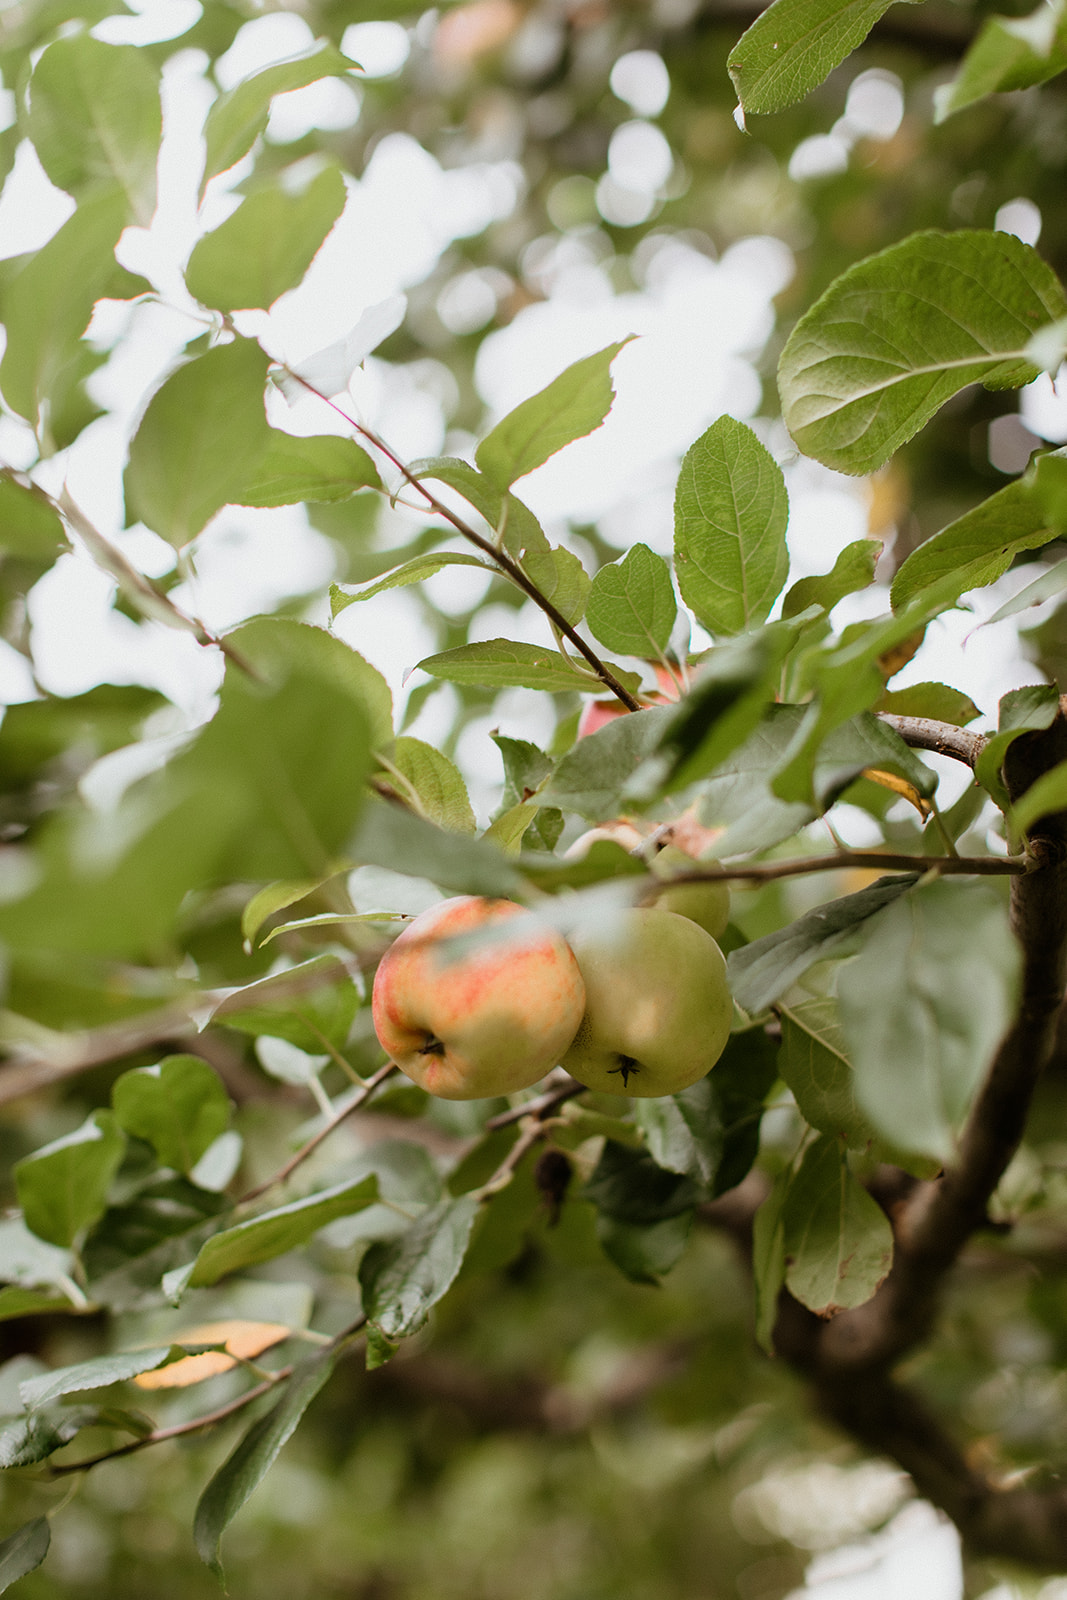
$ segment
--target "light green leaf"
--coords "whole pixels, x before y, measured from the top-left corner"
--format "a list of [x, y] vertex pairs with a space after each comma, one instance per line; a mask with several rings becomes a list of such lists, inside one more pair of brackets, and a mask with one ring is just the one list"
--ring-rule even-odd
[[572, 364], [548, 386], [510, 412], [479, 445], [475, 454], [477, 467], [501, 491], [536, 468], [569, 443], [594, 431], [605, 420], [615, 397], [609, 370], [612, 361], [630, 339], [624, 339]]
[[251, 479], [243, 485], [238, 503], [249, 506], [270, 507], [308, 502], [334, 503], [346, 500], [361, 489], [382, 487], [379, 475], [368, 453], [352, 440], [330, 435], [300, 437], [271, 430], [266, 452], [259, 460]]
[[200, 1249], [187, 1282], [190, 1288], [211, 1286], [231, 1273], [261, 1264], [299, 1247], [330, 1222], [366, 1209], [378, 1200], [378, 1179], [372, 1174], [357, 1181], [341, 1183], [240, 1223], [213, 1236]]
[[330, 45], [323, 44], [298, 57], [267, 67], [219, 96], [211, 108], [205, 124], [206, 160], [201, 192], [212, 177], [230, 168], [248, 152], [267, 126], [271, 101], [275, 95], [301, 88], [328, 76], [342, 77], [356, 69], [356, 64]]
[[406, 586], [421, 581], [448, 566], [459, 565], [479, 567], [494, 574], [497, 569], [487, 562], [468, 554], [450, 551], [426, 552], [416, 557], [361, 590], [354, 591], [337, 584], [331, 585], [331, 608], [334, 619], [351, 604], [367, 600], [389, 589]]
[[127, 198], [132, 219], [147, 228], [156, 205], [156, 170], [162, 126], [158, 71], [146, 50], [129, 45], [109, 45], [81, 31], [56, 40], [43, 53], [35, 66], [29, 88], [28, 132], [47, 176], [60, 188], [76, 194], [90, 185], [119, 183]]
[[849, 545], [840, 552], [830, 573], [824, 575], [805, 578], [792, 585], [785, 595], [782, 608], [782, 617], [793, 618], [814, 604], [829, 612], [845, 596], [868, 587], [873, 582], [875, 569], [882, 547], [880, 541], [864, 538]]
[[895, 613], [919, 599], [946, 609], [968, 590], [989, 585], [1005, 573], [1019, 553], [1048, 544], [1058, 533], [1040, 494], [1035, 466], [1022, 478], [1006, 486], [944, 528], [912, 552], [898, 569], [890, 593]]
[[255, 1421], [205, 1489], [197, 1506], [194, 1522], [194, 1538], [200, 1558], [221, 1578], [223, 1573], [218, 1549], [225, 1529], [258, 1486], [297, 1427], [303, 1415], [331, 1375], [338, 1353], [328, 1346], [301, 1363], [281, 1389], [280, 1396], [270, 1411]]
[[518, 559], [532, 552], [548, 552], [550, 544], [535, 516], [518, 497], [497, 487], [491, 479], [461, 459], [448, 457], [437, 457], [414, 462], [410, 469], [416, 478], [442, 482], [456, 490], [477, 510], [501, 540], [505, 549]]
[[991, 389], [1018, 387], [1038, 376], [1038, 368], [1024, 355], [1029, 338], [1044, 324], [1067, 314], [1067, 299], [1057, 277], [1034, 250], [1010, 234], [961, 230], [955, 233], [921, 232], [855, 265], [836, 280], [794, 328], [779, 362], [779, 387], [785, 424], [801, 449], [824, 464], [855, 475], [876, 470], [954, 394], [975, 381]]
[[13, 1169], [18, 1197], [27, 1226], [39, 1237], [60, 1247], [70, 1247], [104, 1214], [110, 1185], [123, 1159], [127, 1141], [111, 1111], [97, 1111], [76, 1131], [47, 1145], [16, 1163]]
[[997, 1046], [1015, 1011], [1021, 955], [1008, 927], [1006, 903], [989, 886], [943, 879], [912, 890], [861, 929], [862, 952], [841, 971], [838, 987], [841, 1020], [854, 1066], [857, 1101], [880, 1135], [898, 1148], [944, 1161], [951, 1158], [956, 1136]]
[[757, 1343], [768, 1354], [773, 1354], [773, 1333], [776, 1321], [779, 1294], [784, 1282], [786, 1269], [783, 1210], [792, 1174], [788, 1169], [777, 1176], [769, 1193], [756, 1212], [753, 1227], [753, 1275], [755, 1294], [755, 1335]]
[[1042, 817], [1067, 809], [1067, 763], [1061, 763], [1039, 777], [1013, 806], [1010, 814], [1013, 831], [1026, 834]]
[[911, 873], [884, 877], [866, 889], [818, 907], [791, 924], [731, 952], [727, 959], [730, 990], [737, 1004], [755, 1016], [781, 997], [813, 963], [838, 954], [853, 938], [857, 927], [916, 886], [919, 874]]
[[675, 499], [675, 569], [682, 598], [713, 635], [736, 635], [766, 620], [789, 572], [785, 535], [789, 501], [780, 467], [750, 429], [730, 416], [721, 416], [687, 452], [679, 475]]
[[0, 1593], [4, 1592], [15, 1582], [36, 1569], [44, 1560], [50, 1547], [50, 1525], [47, 1517], [42, 1516], [25, 1524], [0, 1543]]
[[648, 658], [659, 656], [666, 649], [677, 612], [677, 607], [667, 561], [639, 542], [631, 547], [622, 561], [603, 566], [594, 578], [587, 608], [589, 626], [597, 639], [609, 649]]
[[441, 887], [460, 893], [511, 896], [522, 895], [523, 880], [502, 852], [489, 842], [446, 831], [405, 809], [373, 797], [366, 804], [353, 845], [353, 854], [358, 861], [429, 879]]
[[826, 1316], [861, 1305], [871, 1298], [890, 1270], [893, 1253], [892, 1229], [884, 1212], [851, 1173], [844, 1153], [837, 1140], [823, 1136], [807, 1149], [786, 1193], [782, 1214], [787, 1286], [798, 1300], [818, 1315]]
[[821, 83], [863, 41], [893, 0], [775, 0], [744, 33], [728, 58], [728, 69], [744, 113], [775, 112], [800, 100]]
[[575, 625], [583, 618], [590, 589], [590, 580], [578, 557], [564, 548], [558, 547], [543, 551], [532, 551], [525, 556], [522, 563], [525, 571], [541, 592], [556, 608], [569, 624]]
[[966, 694], [947, 685], [935, 682], [924, 682], [894, 691], [887, 691], [878, 702], [877, 711], [902, 716], [922, 717], [963, 727], [980, 715], [979, 709]]
[[[0, 387], [8, 404], [41, 431], [48, 448], [55, 448], [62, 413], [72, 405], [84, 379], [100, 359], [81, 340], [96, 302], [102, 298], [129, 299], [151, 288], [147, 281], [132, 275], [117, 264], [113, 250], [129, 219], [125, 194], [115, 185], [83, 198], [77, 210], [40, 251], [26, 258], [5, 290], [3, 312], [8, 341], [0, 367]], [[90, 410], [83, 415], [86, 423], [94, 413]]]
[[428, 1210], [396, 1241], [371, 1247], [359, 1268], [364, 1310], [386, 1339], [394, 1342], [416, 1331], [453, 1283], [462, 1265], [480, 1203], [468, 1193], [456, 1199], [445, 1200]]
[[1028, 584], [981, 625], [988, 626], [1046, 601], [1067, 590], [1067, 558], [1042, 572], [1040, 576]]
[[233, 991], [214, 1007], [209, 1019], [212, 1024], [222, 1023], [255, 1036], [265, 1034], [285, 1040], [314, 1055], [329, 1047], [340, 1049], [345, 1045], [359, 1004], [359, 995], [339, 957], [323, 955]]
[[[588, 668], [579, 668], [553, 648], [500, 639], [495, 639], [457, 647], [419, 661], [418, 667], [430, 675], [450, 682], [487, 688], [524, 687], [559, 693], [577, 691], [588, 692], [599, 684]], [[639, 676], [613, 667], [616, 677], [632, 691], [640, 686]]]
[[793, 1094], [802, 1115], [811, 1126], [822, 1133], [844, 1141], [850, 1148], [865, 1149], [872, 1142], [873, 1129], [856, 1104], [852, 1068], [838, 1015], [836, 1000], [828, 996], [778, 1006], [782, 1029], [782, 1044], [778, 1062], [781, 1076]]
[[413, 799], [420, 814], [440, 827], [467, 834], [475, 833], [476, 822], [464, 781], [454, 763], [444, 754], [425, 742], [409, 736], [401, 736], [394, 742], [387, 755], [387, 770], [406, 781], [402, 798]]
[[20, 1386], [20, 1395], [23, 1405], [29, 1410], [38, 1409], [66, 1395], [92, 1390], [128, 1380], [145, 1372], [156, 1370], [181, 1354], [172, 1344], [163, 1347], [106, 1355], [67, 1367], [46, 1372], [23, 1382]]
[[61, 552], [70, 546], [63, 524], [48, 497], [34, 485], [23, 485], [16, 481], [6, 469], [0, 472], [0, 555], [51, 564]]
[[972, 42], [954, 79], [934, 90], [935, 121], [940, 123], [957, 111], [991, 94], [1026, 88], [1043, 83], [1067, 69], [1067, 16], [1062, 2], [1052, 0], [1025, 17], [987, 16], [976, 38]]
[[217, 228], [200, 239], [193, 251], [185, 273], [188, 290], [203, 304], [225, 312], [270, 306], [279, 296], [299, 284], [345, 206], [346, 190], [340, 170], [332, 165], [321, 171], [301, 194], [292, 194], [277, 186], [256, 190]]
[[77, 1313], [82, 1309], [65, 1295], [58, 1295], [41, 1290], [8, 1285], [0, 1288], [0, 1322], [45, 1313]]
[[495, 843], [507, 854], [516, 855], [520, 852], [523, 839], [538, 815], [539, 803], [535, 801], [526, 801], [518, 804], [498, 815], [484, 832], [482, 837]]
[[119, 1124], [127, 1132], [153, 1145], [162, 1164], [189, 1176], [200, 1159], [230, 1122], [230, 1100], [222, 1081], [208, 1063], [198, 1056], [178, 1054], [166, 1058], [157, 1065], [134, 1069], [122, 1075], [112, 1087], [112, 1105]]
[[153, 396], [131, 444], [125, 482], [128, 521], [141, 520], [178, 549], [185, 547], [226, 503], [239, 502], [272, 441], [264, 410], [264, 392], [269, 359], [255, 342], [239, 338], [180, 366]]
[[601, 821], [618, 815], [626, 792], [636, 772], [659, 746], [671, 712], [654, 707], [614, 718], [581, 740], [561, 759], [551, 780], [538, 797], [545, 803], [582, 816], [591, 821]]
[[279, 912], [305, 898], [329, 879], [306, 879], [294, 881], [281, 881], [266, 885], [248, 901], [242, 914], [241, 929], [243, 939], [251, 944], [267, 920]]

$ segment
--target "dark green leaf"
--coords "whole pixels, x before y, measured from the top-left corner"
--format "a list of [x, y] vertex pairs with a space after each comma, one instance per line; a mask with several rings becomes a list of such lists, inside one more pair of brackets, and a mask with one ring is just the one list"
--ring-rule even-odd
[[663, 708], [649, 708], [613, 719], [580, 740], [571, 751], [560, 760], [549, 783], [539, 796], [546, 802], [595, 822], [617, 816], [634, 774], [659, 746], [671, 714]]
[[43, 1460], [69, 1442], [85, 1427], [95, 1424], [101, 1416], [99, 1408], [91, 1406], [59, 1406], [47, 1411], [36, 1411], [0, 1424], [0, 1469], [32, 1465]]
[[879, 1134], [898, 1148], [944, 1161], [952, 1156], [955, 1138], [992, 1055], [1015, 1011], [1021, 954], [1008, 928], [1006, 903], [989, 886], [944, 879], [914, 889], [861, 929], [863, 951], [841, 971], [838, 987], [841, 1020], [854, 1066], [857, 1101]]
[[597, 639], [610, 650], [650, 658], [660, 655], [667, 648], [677, 611], [669, 569], [665, 560], [640, 542], [631, 547], [622, 561], [601, 567], [594, 579], [587, 607], [588, 624]]
[[[722, 1127], [722, 1149], [712, 1187], [712, 1195], [716, 1196], [739, 1184], [750, 1171], [759, 1149], [761, 1120], [767, 1096], [778, 1079], [778, 1043], [761, 1027], [731, 1034], [720, 1058], [708, 1080], [714, 1096], [714, 1113]], [[713, 1114], [710, 1106], [707, 1113], [709, 1130]]]
[[856, 1104], [852, 1068], [838, 1015], [836, 1000], [822, 996], [779, 1008], [782, 1028], [780, 1071], [806, 1121], [820, 1132], [842, 1140], [851, 1148], [866, 1149], [873, 1137], [873, 1129]]
[[186, 268], [186, 283], [191, 293], [205, 305], [227, 312], [248, 308], [265, 308], [300, 282], [345, 205], [346, 192], [340, 169], [330, 166], [319, 173], [302, 193], [292, 194], [277, 186], [256, 190], [218, 228], [198, 240]]
[[1010, 234], [961, 230], [949, 235], [932, 231], [917, 234], [849, 268], [799, 321], [784, 348], [779, 366], [779, 386], [785, 423], [801, 449], [826, 465], [857, 475], [877, 469], [958, 391], [976, 381], [992, 389], [1016, 387], [1031, 381], [1039, 371], [1025, 353], [1030, 338], [1040, 327], [1067, 314], [1067, 298], [1056, 276], [1035, 251]]
[[128, 520], [141, 520], [179, 550], [190, 542], [223, 505], [239, 500], [254, 477], [272, 439], [264, 411], [264, 393], [269, 359], [254, 342], [239, 338], [184, 364], [164, 382], [150, 403], [131, 444], [125, 483]]
[[887, 1216], [853, 1176], [839, 1142], [824, 1136], [809, 1147], [786, 1192], [782, 1213], [786, 1267], [785, 1282], [796, 1298], [817, 1314], [826, 1316], [866, 1303], [887, 1275], [892, 1262], [893, 1236]]
[[855, 928], [916, 886], [920, 874], [910, 873], [883, 877], [868, 888], [819, 907], [787, 926], [730, 953], [727, 963], [731, 992], [737, 1004], [752, 1014], [760, 1013], [776, 1000], [814, 963], [834, 955], [853, 938]]
[[643, 1131], [647, 1147], [657, 1165], [670, 1172], [691, 1177], [706, 1185], [713, 1184], [722, 1152], [723, 1130], [716, 1085], [709, 1076], [674, 1096], [638, 1099], [634, 1105], [634, 1120]]
[[593, 1202], [600, 1212], [619, 1223], [644, 1226], [687, 1215], [706, 1196], [703, 1187], [690, 1176], [664, 1170], [647, 1150], [631, 1148], [608, 1138], [605, 1144], [596, 1168], [583, 1189], [583, 1197]]
[[215, 1071], [199, 1056], [180, 1054], [166, 1058], [157, 1065], [135, 1069], [122, 1075], [112, 1087], [112, 1104], [117, 1120], [124, 1130], [152, 1144], [162, 1164], [188, 1176], [207, 1149], [230, 1123], [230, 1100], [225, 1088]]
[[525, 401], [503, 418], [475, 450], [477, 468], [502, 492], [569, 443], [596, 430], [607, 416], [615, 396], [609, 369], [614, 358], [629, 340], [624, 339], [572, 364], [542, 391]]
[[271, 1260], [303, 1244], [330, 1221], [366, 1209], [379, 1199], [377, 1178], [373, 1174], [358, 1181], [339, 1184], [240, 1223], [214, 1236], [203, 1245], [195, 1261], [188, 1283], [193, 1288], [213, 1285], [228, 1274]]
[[882, 547], [880, 542], [865, 537], [845, 547], [838, 556], [830, 573], [801, 579], [790, 587], [785, 596], [782, 608], [782, 617], [793, 618], [814, 604], [829, 612], [845, 596], [866, 588], [873, 582], [875, 569]]
[[1009, 746], [1024, 733], [1048, 728], [1055, 719], [1059, 708], [1059, 698], [1055, 684], [1026, 685], [1002, 696], [998, 710], [998, 733], [985, 741], [975, 765], [975, 777], [1002, 808], [1008, 809], [1010, 801], [1000, 772]]
[[380, 477], [367, 452], [352, 440], [330, 435], [301, 437], [270, 430], [269, 442], [252, 475], [241, 490], [240, 504], [259, 507], [272, 507], [308, 502], [334, 503], [346, 500], [361, 489], [380, 487]]
[[597, 1219], [597, 1236], [605, 1254], [624, 1275], [633, 1282], [654, 1285], [677, 1263], [684, 1251], [690, 1234], [693, 1215], [691, 1210], [658, 1222], [647, 1224], [626, 1223], [601, 1212]]
[[267, 67], [219, 96], [211, 108], [205, 126], [206, 160], [201, 192], [211, 178], [231, 167], [246, 154], [267, 126], [271, 101], [275, 95], [301, 88], [328, 76], [343, 77], [357, 66], [331, 45], [323, 44], [296, 58]]
[[30, 1378], [20, 1385], [20, 1396], [27, 1410], [38, 1410], [67, 1395], [105, 1387], [134, 1378], [142, 1373], [155, 1370], [176, 1358], [181, 1352], [169, 1345], [160, 1348], [134, 1351], [104, 1356]]
[[132, 219], [147, 228], [156, 205], [156, 170], [162, 127], [158, 72], [145, 49], [105, 44], [85, 32], [77, 32], [53, 42], [39, 58], [30, 81], [28, 131], [44, 170], [55, 185], [75, 194], [93, 184], [120, 184], [127, 197]]
[[35, 486], [19, 484], [6, 469], [0, 472], [0, 555], [36, 561], [50, 565], [70, 545], [63, 524], [47, 496]]
[[318, 1351], [299, 1365], [282, 1388], [273, 1408], [253, 1424], [207, 1486], [197, 1506], [194, 1522], [194, 1539], [201, 1558], [221, 1579], [220, 1540], [226, 1527], [256, 1489], [295, 1430], [306, 1410], [329, 1378], [336, 1360], [336, 1351], [328, 1347]]
[[370, 1320], [389, 1341], [396, 1341], [416, 1331], [453, 1282], [463, 1262], [479, 1203], [473, 1195], [466, 1195], [442, 1201], [423, 1214], [399, 1239], [389, 1244], [372, 1246], [361, 1265], [360, 1274], [364, 1308]]
[[553, 770], [553, 762], [539, 747], [528, 741], [516, 739], [494, 732], [490, 736], [501, 753], [505, 775], [505, 783], [500, 808], [501, 813], [521, 803], [535, 793]]
[[49, 1144], [16, 1163], [14, 1170], [17, 1193], [27, 1226], [42, 1239], [63, 1247], [71, 1247], [104, 1213], [109, 1186], [124, 1156], [126, 1139], [110, 1111], [97, 1111], [75, 1132]]
[[43, 1313], [54, 1313], [75, 1312], [79, 1309], [69, 1298], [42, 1290], [9, 1285], [0, 1288], [0, 1322]]
[[310, 1053], [320, 1053], [324, 1047], [344, 1048], [359, 1002], [358, 993], [340, 958], [327, 953], [229, 993], [212, 1011], [209, 1019], [257, 1036], [261, 1034], [282, 1038]]
[[32, 1572], [45, 1560], [50, 1544], [50, 1525], [47, 1517], [40, 1517], [22, 1526], [0, 1543], [0, 1593], [5, 1592], [14, 1582]]
[[[417, 662], [418, 667], [434, 677], [459, 684], [485, 688], [525, 687], [550, 692], [588, 692], [599, 685], [588, 668], [578, 667], [552, 647], [495, 639], [456, 647]], [[639, 675], [614, 668], [616, 677], [632, 692], [639, 687]]]
[[742, 36], [728, 58], [728, 68], [744, 113], [775, 112], [800, 100], [821, 83], [865, 38], [893, 0], [776, 0]]
[[753, 1273], [756, 1307], [755, 1336], [758, 1344], [767, 1354], [773, 1354], [773, 1333], [776, 1321], [779, 1294], [784, 1284], [786, 1264], [783, 1210], [792, 1174], [787, 1170], [777, 1177], [769, 1193], [756, 1212], [753, 1225]]
[[780, 468], [750, 428], [724, 415], [690, 449], [683, 460], [675, 497], [675, 569], [682, 598], [712, 635], [736, 635], [765, 621], [789, 571], [785, 532], [788, 516], [788, 497]]
[[356, 861], [430, 879], [441, 887], [463, 893], [510, 896], [522, 893], [522, 879], [502, 851], [489, 842], [451, 833], [401, 807], [373, 798], [368, 800], [352, 846]]

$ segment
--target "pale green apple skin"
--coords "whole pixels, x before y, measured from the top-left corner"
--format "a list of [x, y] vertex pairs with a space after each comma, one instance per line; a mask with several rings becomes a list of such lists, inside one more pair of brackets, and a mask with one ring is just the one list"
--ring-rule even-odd
[[524, 908], [512, 902], [464, 895], [440, 903], [413, 919], [380, 961], [373, 986], [372, 1011], [378, 1041], [406, 1075], [436, 1097], [455, 1100], [489, 1098], [526, 1089], [555, 1067], [575, 1036], [584, 1011], [585, 991], [578, 965], [566, 941], [550, 927], [536, 924], [527, 913], [515, 934], [457, 947], [455, 937], [475, 935], [493, 924], [523, 915]]
[[586, 1010], [576, 1037], [560, 1063], [581, 1083], [599, 1092], [645, 1098], [673, 1094], [706, 1076], [722, 1054], [734, 1018], [724, 958], [713, 938], [698, 924], [679, 914], [654, 907], [622, 910], [610, 923], [576, 930], [569, 938], [586, 986]]
[[722, 938], [729, 921], [731, 899], [728, 886], [721, 882], [696, 882], [671, 884], [673, 874], [696, 870], [699, 866], [714, 867], [719, 864], [711, 860], [696, 861], [678, 848], [668, 844], [652, 862], [652, 872], [666, 880], [662, 887], [656, 885], [645, 897], [642, 904], [674, 912], [696, 922], [715, 940]]

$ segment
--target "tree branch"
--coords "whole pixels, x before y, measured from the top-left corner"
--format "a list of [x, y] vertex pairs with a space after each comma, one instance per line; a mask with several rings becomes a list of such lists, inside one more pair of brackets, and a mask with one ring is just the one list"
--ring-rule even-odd
[[876, 711], [878, 719], [899, 734], [906, 744], [913, 748], [926, 750], [956, 759], [973, 769], [986, 742], [986, 736], [949, 724], [927, 718], [902, 716]]

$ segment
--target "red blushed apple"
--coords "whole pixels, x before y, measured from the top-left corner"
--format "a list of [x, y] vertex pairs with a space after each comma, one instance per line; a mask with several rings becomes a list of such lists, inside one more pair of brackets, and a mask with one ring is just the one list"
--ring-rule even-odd
[[[374, 981], [372, 1007], [374, 1026], [380, 1043], [405, 1074], [429, 1092], [445, 1099], [476, 1099], [508, 1094], [532, 1085], [556, 1065], [573, 1040], [585, 1009], [585, 990], [578, 964], [564, 938], [512, 901], [466, 896], [445, 900], [414, 919], [381, 960]], [[512, 933], [496, 925], [519, 918]]]
[[[579, 719], [577, 738], [580, 739], [597, 730], [620, 715], [627, 714], [627, 709], [619, 699], [613, 698], [590, 701], [584, 706]], [[679, 696], [678, 684], [664, 665], [656, 663], [655, 674], [661, 689], [646, 696], [647, 702], [653, 705], [664, 705], [676, 701]]]

